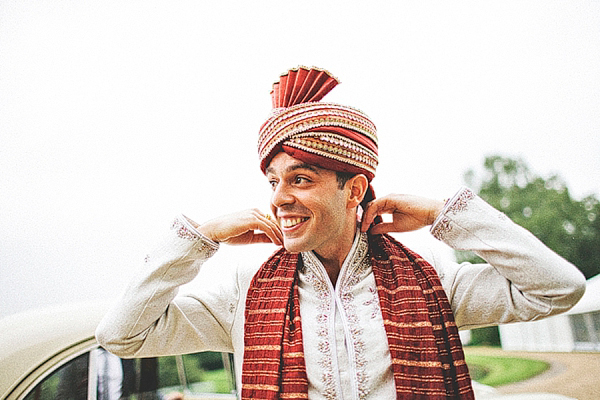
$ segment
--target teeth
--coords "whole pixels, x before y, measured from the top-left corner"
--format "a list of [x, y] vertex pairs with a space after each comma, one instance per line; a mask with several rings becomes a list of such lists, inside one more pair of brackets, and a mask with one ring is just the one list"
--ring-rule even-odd
[[283, 227], [287, 228], [292, 227], [308, 219], [307, 217], [303, 218], [286, 218], [281, 220], [281, 223]]

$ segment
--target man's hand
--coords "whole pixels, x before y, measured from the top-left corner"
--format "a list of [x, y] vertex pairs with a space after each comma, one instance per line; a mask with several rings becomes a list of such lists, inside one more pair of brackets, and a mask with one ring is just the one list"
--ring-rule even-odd
[[374, 234], [379, 234], [391, 232], [404, 232], [416, 230], [433, 223], [443, 208], [445, 202], [409, 195], [392, 194], [381, 198], [377, 198], [368, 204], [367, 208], [363, 214], [361, 225], [361, 231], [366, 232], [376, 217], [385, 214], [393, 214], [393, 222], [386, 222], [375, 225], [370, 232]]
[[259, 243], [273, 243], [277, 245], [283, 245], [283, 236], [280, 228], [274, 220], [268, 217], [256, 209], [252, 209], [219, 217], [209, 221], [198, 227], [198, 231], [208, 238], [216, 242], [221, 242], [236, 245]]

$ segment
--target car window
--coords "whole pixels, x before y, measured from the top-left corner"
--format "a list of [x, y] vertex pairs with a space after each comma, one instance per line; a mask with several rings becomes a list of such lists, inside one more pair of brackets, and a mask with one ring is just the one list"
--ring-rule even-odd
[[66, 363], [59, 368], [39, 383], [25, 398], [25, 400], [86, 400], [88, 393], [88, 375], [89, 353], [86, 353]]
[[175, 356], [155, 358], [122, 359], [99, 347], [95, 352], [97, 379], [97, 400], [114, 400], [136, 398], [153, 399], [178, 398], [178, 394], [183, 393], [183, 386], [179, 375]]
[[25, 396], [23, 400], [84, 400], [88, 399], [105, 400], [159, 400], [182, 400], [184, 395], [200, 399], [209, 394], [235, 394], [235, 384], [232, 359], [230, 354], [214, 352], [206, 352], [193, 354], [150, 358], [122, 359], [101, 348], [96, 348], [68, 361], [53, 371], [39, 383]]
[[207, 352], [202, 353], [188, 354], [182, 356], [186, 380], [185, 382], [187, 390], [192, 393], [217, 393], [228, 394], [235, 393], [235, 383], [233, 369], [232, 355], [227, 353]]
[[122, 359], [100, 348], [95, 351], [97, 378], [97, 400], [112, 400], [142, 398], [147, 399], [161, 399], [174, 400], [182, 398], [183, 394], [196, 394], [217, 393], [230, 394], [235, 393], [233, 374], [229, 367], [229, 355], [213, 352], [194, 353], [182, 356], [167, 356], [152, 358]]

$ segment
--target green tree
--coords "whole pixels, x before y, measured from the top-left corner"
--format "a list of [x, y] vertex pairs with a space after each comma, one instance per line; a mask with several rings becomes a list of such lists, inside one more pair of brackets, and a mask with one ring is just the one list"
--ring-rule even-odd
[[[513, 221], [530, 231], [550, 248], [576, 266], [589, 278], [600, 273], [600, 204], [595, 195], [590, 195], [579, 201], [572, 198], [564, 181], [557, 174], [545, 179], [532, 173], [527, 164], [522, 159], [514, 159], [496, 155], [485, 158], [482, 175], [471, 169], [465, 173], [465, 182], [490, 204], [504, 213]], [[496, 327], [472, 330], [472, 344], [499, 345], [499, 336]], [[475, 254], [466, 252], [457, 252], [458, 261], [482, 262]]]
[[[466, 184], [476, 190], [481, 197], [493, 206], [503, 212], [513, 221], [530, 231], [550, 248], [575, 265], [589, 278], [600, 273], [600, 202], [593, 194], [579, 201], [572, 198], [564, 181], [557, 174], [545, 179], [532, 173], [526, 163], [519, 159], [512, 159], [496, 155], [487, 157], [484, 162], [484, 173], [480, 177], [472, 169], [465, 174]], [[471, 260], [473, 256], [468, 254], [459, 254], [459, 258]]]

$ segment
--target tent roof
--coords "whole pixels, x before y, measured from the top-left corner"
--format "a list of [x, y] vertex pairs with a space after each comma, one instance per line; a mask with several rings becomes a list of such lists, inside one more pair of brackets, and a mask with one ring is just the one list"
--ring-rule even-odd
[[600, 311], [600, 274], [587, 280], [586, 285], [586, 291], [581, 299], [572, 309], [567, 312], [567, 314], [579, 314], [597, 311]]

